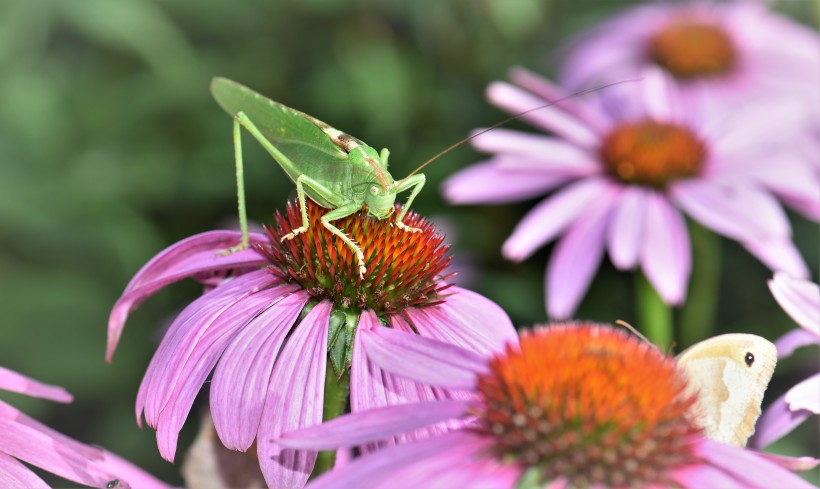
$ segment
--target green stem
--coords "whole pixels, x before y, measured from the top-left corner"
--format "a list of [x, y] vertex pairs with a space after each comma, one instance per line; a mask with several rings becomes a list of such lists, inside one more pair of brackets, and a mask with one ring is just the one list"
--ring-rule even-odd
[[679, 338], [683, 346], [688, 346], [713, 335], [715, 317], [719, 294], [719, 288], [721, 273], [722, 240], [718, 235], [696, 223], [689, 221], [689, 232], [692, 241], [693, 259], [692, 275], [690, 281], [687, 301], [681, 312]]
[[672, 310], [661, 298], [643, 274], [637, 273], [636, 278], [636, 304], [639, 321], [639, 329], [643, 330], [650, 341], [662, 349], [666, 349], [671, 344], [673, 333], [673, 317]]
[[[330, 362], [328, 361], [325, 384], [324, 396], [323, 421], [328, 421], [337, 417], [344, 413], [349, 392], [349, 385], [350, 381], [349, 372], [347, 372], [337, 379]], [[335, 464], [336, 454], [335, 450], [319, 452], [311, 477], [314, 478], [322, 474], [331, 470]]]

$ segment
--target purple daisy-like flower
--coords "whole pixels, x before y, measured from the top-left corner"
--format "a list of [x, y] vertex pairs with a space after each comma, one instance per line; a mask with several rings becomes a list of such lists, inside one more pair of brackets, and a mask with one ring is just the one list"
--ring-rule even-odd
[[[567, 318], [573, 313], [593, 278], [606, 249], [618, 270], [640, 267], [665, 302], [677, 306], [685, 301], [691, 265], [690, 241], [682, 211], [711, 230], [737, 241], [772, 269], [800, 277], [808, 276], [807, 268], [791, 240], [791, 227], [775, 193], [782, 193], [812, 209], [811, 215], [820, 219], [820, 176], [786, 150], [791, 119], [771, 107], [751, 105], [744, 111], [722, 112], [711, 106], [686, 103], [670, 79], [657, 70], [647, 72], [641, 80], [615, 86], [572, 100], [562, 89], [526, 70], [514, 69], [510, 76], [517, 86], [499, 82], [488, 87], [488, 100], [510, 113], [520, 113], [559, 99], [555, 105], [525, 114], [521, 118], [552, 136], [500, 129], [478, 135], [472, 140], [476, 149], [493, 154], [492, 158], [459, 172], [446, 181], [442, 190], [449, 201], [461, 204], [512, 202], [554, 192], [526, 215], [503, 245], [503, 256], [515, 261], [524, 260], [540, 247], [562, 235], [548, 263], [546, 276], [547, 310], [553, 318]], [[764, 175], [777, 173], [777, 192], [772, 181], [763, 186]], [[772, 135], [771, 124], [781, 124], [782, 132]]]
[[794, 115], [816, 131], [820, 130], [820, 39], [816, 31], [768, 10], [763, 2], [743, 0], [731, 1], [700, 0], [685, 2], [656, 2], [631, 8], [583, 34], [569, 44], [559, 79], [564, 86], [574, 90], [630, 78], [650, 67], [658, 67], [677, 80], [687, 94], [708, 99], [708, 103], [735, 108], [757, 100], [772, 100], [791, 105]]
[[[326, 374], [350, 378], [350, 409], [356, 411], [429, 399], [464, 398], [468, 393], [431, 387], [389, 374], [371, 362], [360, 343], [384, 325], [411, 338], [434, 338], [483, 353], [496, 351], [517, 336], [508, 316], [490, 300], [447, 282], [444, 271], [450, 259], [442, 238], [428, 221], [411, 211], [404, 223], [422, 230], [413, 234], [361, 213], [335, 221], [363, 250], [368, 272], [360, 279], [356, 258], [347, 246], [319, 224], [324, 209], [308, 200], [309, 229], [290, 241], [281, 238], [302, 224], [298, 204], [290, 204], [285, 215], [276, 214], [276, 224], [267, 228], [267, 234], [250, 234], [252, 248], [227, 255], [220, 252], [239, 242], [240, 233], [227, 231], [208, 232], [183, 240], [160, 253], [137, 273], [113, 309], [109, 325], [108, 356], [110, 360], [129, 312], [148, 296], [172, 282], [187, 277], [203, 280], [210, 289], [179, 314], [160, 344], [140, 386], [136, 407], [138, 421], [143, 413], [148, 424], [156, 429], [160, 454], [170, 462], [174, 457], [178, 435], [196, 395], [212, 370], [210, 397], [211, 413], [218, 436], [226, 447], [246, 452], [256, 439], [261, 469], [270, 488], [302, 487], [313, 469], [317, 452], [286, 449], [269, 441], [282, 432], [322, 422]], [[430, 427], [380, 443], [379, 447], [444, 431], [453, 423]], [[366, 452], [375, 446], [361, 447]]]
[[[68, 480], [91, 487], [104, 488], [166, 488], [171, 487], [121, 458], [100, 448], [83, 444], [56, 431], [27, 416], [7, 403], [0, 401], [0, 488], [16, 489], [48, 488], [48, 484], [23, 463], [29, 464]], [[67, 404], [73, 400], [72, 396], [62, 388], [42, 383], [0, 366], [0, 389]]]
[[[783, 335], [776, 343], [779, 358], [789, 357], [798, 347], [812, 345], [820, 345], [820, 286], [807, 280], [795, 279], [779, 272], [769, 283], [769, 287], [778, 303], [801, 327]], [[820, 372], [796, 384], [782, 396], [773, 402], [762, 415], [758, 423], [758, 429], [751, 441], [752, 446], [764, 447], [792, 431], [796, 427], [811, 416], [820, 414]]]
[[[467, 426], [440, 436], [396, 446], [362, 458], [311, 483], [309, 489], [340, 487], [486, 487], [503, 488], [530, 487], [663, 487], [800, 488], [813, 486], [765, 455], [706, 439], [693, 420], [694, 397], [686, 392], [686, 381], [675, 362], [648, 344], [606, 325], [570, 324], [537, 329], [521, 335], [520, 343], [508, 345], [505, 351], [488, 357], [430, 340], [409, 345], [392, 331], [381, 330], [364, 341], [365, 350], [386, 370], [440, 386], [459, 387], [475, 392], [470, 400], [429, 402], [411, 406], [388, 407], [338, 418], [325, 424], [282, 435], [279, 442], [294, 448], [324, 449], [360, 443], [455, 417], [470, 420]], [[401, 344], [404, 354], [397, 358], [387, 353]], [[805, 466], [817, 465], [814, 460], [803, 460]]]

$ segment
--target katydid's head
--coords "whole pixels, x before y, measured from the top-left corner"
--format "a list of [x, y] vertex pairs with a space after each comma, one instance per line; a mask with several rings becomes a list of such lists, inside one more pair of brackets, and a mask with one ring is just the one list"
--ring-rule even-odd
[[369, 214], [379, 219], [385, 219], [393, 213], [396, 196], [395, 185], [389, 185], [384, 189], [379, 181], [373, 180], [369, 185], [365, 195], [365, 202]]

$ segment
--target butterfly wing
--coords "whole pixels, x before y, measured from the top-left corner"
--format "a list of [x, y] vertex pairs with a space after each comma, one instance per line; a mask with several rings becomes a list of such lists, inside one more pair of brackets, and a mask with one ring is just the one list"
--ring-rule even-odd
[[728, 334], [711, 338], [696, 344], [681, 353], [677, 358], [677, 362], [687, 378], [689, 391], [697, 394], [698, 399], [695, 409], [695, 421], [704, 429], [706, 436], [721, 442], [743, 446], [754, 432], [756, 421], [761, 413], [761, 402], [776, 365], [776, 348], [772, 343], [758, 336], [746, 334]]

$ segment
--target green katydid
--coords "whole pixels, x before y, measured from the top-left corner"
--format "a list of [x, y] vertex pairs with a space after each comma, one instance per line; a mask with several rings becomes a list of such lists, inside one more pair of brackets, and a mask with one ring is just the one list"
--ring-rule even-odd
[[296, 185], [303, 224], [281, 239], [291, 239], [307, 230], [309, 225], [306, 208], [306, 197], [330, 211], [321, 217], [322, 225], [339, 238], [354, 252], [358, 262], [359, 275], [362, 279], [366, 270], [362, 249], [346, 234], [331, 222], [351, 215], [366, 206], [369, 214], [379, 219], [386, 219], [393, 213], [396, 194], [411, 189], [410, 195], [394, 221], [398, 228], [416, 233], [419, 229], [406, 226], [402, 221], [414, 199], [425, 183], [424, 174], [412, 174], [401, 180], [395, 181], [387, 170], [389, 151], [385, 148], [379, 153], [372, 147], [306, 114], [273, 101], [240, 84], [224, 78], [214, 78], [211, 84], [211, 92], [221, 107], [234, 117], [234, 138], [240, 222], [242, 241], [228, 252], [248, 247], [248, 233], [244, 194], [241, 131], [242, 126], [271, 154]]

